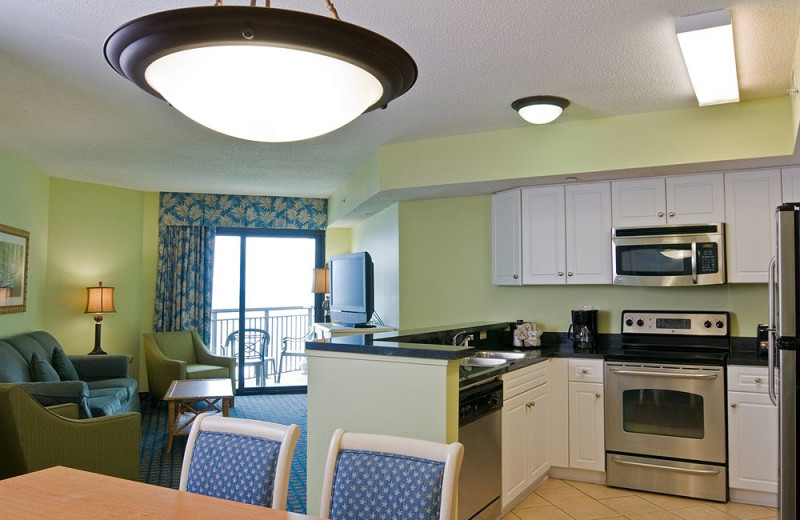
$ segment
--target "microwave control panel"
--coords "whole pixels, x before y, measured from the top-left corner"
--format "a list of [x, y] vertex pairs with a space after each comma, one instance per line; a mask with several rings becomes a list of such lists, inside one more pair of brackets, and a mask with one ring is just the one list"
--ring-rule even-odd
[[697, 243], [697, 274], [711, 274], [719, 272], [719, 257], [717, 244], [712, 242], [705, 243]]

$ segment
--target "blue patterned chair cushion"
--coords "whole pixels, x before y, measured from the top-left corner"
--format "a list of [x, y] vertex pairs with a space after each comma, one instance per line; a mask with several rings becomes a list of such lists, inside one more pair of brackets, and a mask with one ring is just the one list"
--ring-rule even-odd
[[196, 439], [187, 482], [187, 491], [200, 494], [251, 504], [271, 506], [277, 460], [280, 448], [280, 442], [255, 437], [226, 433], [201, 431]]
[[374, 519], [387, 520], [437, 520], [439, 516], [444, 468], [444, 462], [435, 461], [393, 454], [355, 450], [341, 450], [336, 465], [331, 499], [330, 518], [338, 520]]

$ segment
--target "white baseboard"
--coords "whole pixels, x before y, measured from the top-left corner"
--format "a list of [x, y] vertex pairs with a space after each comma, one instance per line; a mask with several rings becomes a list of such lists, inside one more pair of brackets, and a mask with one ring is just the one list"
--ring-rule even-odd
[[729, 493], [730, 502], [737, 502], [741, 503], [771, 507], [778, 507], [778, 495], [775, 493], [771, 493], [730, 488]]

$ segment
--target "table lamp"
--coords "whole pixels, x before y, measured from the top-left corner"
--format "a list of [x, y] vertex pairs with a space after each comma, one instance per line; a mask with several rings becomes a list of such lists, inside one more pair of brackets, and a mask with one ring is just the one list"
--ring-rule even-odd
[[330, 322], [330, 301], [327, 294], [330, 292], [330, 270], [327, 264], [322, 268], [313, 268], [312, 293], [317, 294], [325, 294], [325, 298], [322, 305], [324, 320], [324, 322]]
[[101, 281], [97, 287], [87, 287], [87, 304], [85, 313], [95, 313], [94, 319], [95, 323], [95, 336], [94, 349], [87, 354], [91, 355], [98, 355], [107, 354], [101, 348], [101, 322], [103, 318], [103, 313], [112, 312], [116, 312], [114, 305], [114, 287], [104, 287]]

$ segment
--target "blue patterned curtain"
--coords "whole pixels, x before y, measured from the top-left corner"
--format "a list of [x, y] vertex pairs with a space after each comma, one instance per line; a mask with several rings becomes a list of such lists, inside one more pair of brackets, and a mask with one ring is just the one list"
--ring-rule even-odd
[[160, 229], [159, 237], [158, 266], [154, 328], [155, 332], [187, 330], [195, 329], [206, 344], [210, 339], [211, 300], [213, 277], [213, 259], [215, 228], [208, 226], [165, 226]]
[[216, 227], [324, 230], [327, 225], [327, 203], [326, 199], [238, 195], [226, 195], [162, 192], [160, 196], [158, 269], [154, 326], [155, 332], [196, 329], [207, 345], [210, 339], [211, 301], [213, 277], [213, 248]]

